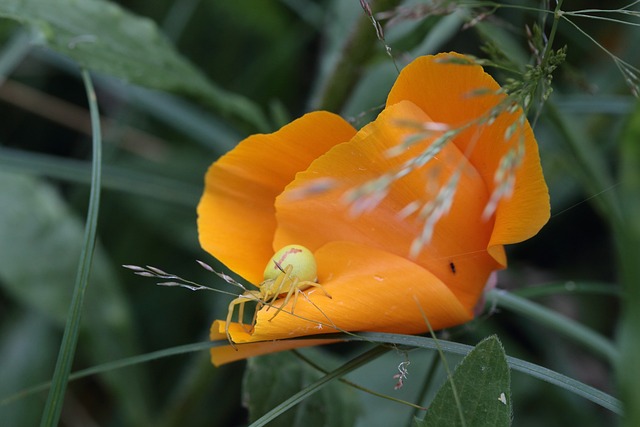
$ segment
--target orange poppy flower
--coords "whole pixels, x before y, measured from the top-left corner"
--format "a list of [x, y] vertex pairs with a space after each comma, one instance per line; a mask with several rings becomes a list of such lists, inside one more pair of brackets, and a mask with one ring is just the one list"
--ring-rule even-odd
[[[228, 328], [237, 350], [228, 345], [212, 349], [212, 362], [217, 365], [259, 354], [328, 342], [322, 339], [284, 342], [280, 339], [338, 331], [371, 331], [413, 334], [428, 331], [424, 315], [435, 330], [460, 324], [473, 319], [473, 311], [492, 272], [506, 267], [505, 244], [516, 243], [535, 235], [549, 218], [549, 198], [533, 133], [519, 109], [495, 109], [508, 98], [498, 92], [500, 87], [480, 66], [460, 64], [466, 57], [451, 53], [418, 58], [403, 69], [390, 92], [385, 109], [378, 118], [358, 131], [337, 115], [326, 112], [309, 113], [272, 134], [250, 136], [211, 166], [206, 176], [206, 187], [198, 208], [198, 230], [202, 247], [250, 283], [260, 284], [265, 267], [276, 250], [290, 244], [304, 245], [316, 255], [319, 282], [331, 298], [315, 287], [304, 291], [306, 296], [298, 298], [292, 315], [289, 305], [274, 318], [275, 309], [263, 305], [251, 332], [235, 322]], [[375, 182], [374, 191], [355, 201], [346, 199], [344, 194]], [[213, 322], [211, 340], [226, 340], [225, 321]], [[428, 147], [443, 145], [426, 164], [418, 163]], [[512, 182], [505, 196], [495, 198], [505, 182]], [[317, 183], [329, 183], [322, 192], [310, 191]], [[417, 236], [428, 236], [416, 245]]]

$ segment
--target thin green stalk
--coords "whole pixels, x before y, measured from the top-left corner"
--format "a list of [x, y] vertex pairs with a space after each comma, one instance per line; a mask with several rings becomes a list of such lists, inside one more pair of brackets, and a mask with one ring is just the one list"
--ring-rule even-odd
[[[547, 368], [507, 355], [507, 362], [510, 368], [559, 387], [593, 402], [619, 415], [623, 414], [622, 404], [618, 399], [590, 386]], [[362, 332], [356, 335], [352, 334], [347, 335], [342, 333], [336, 334], [318, 335], [313, 338], [333, 338], [348, 341], [363, 341], [371, 343], [380, 343], [436, 350], [439, 346], [443, 352], [462, 355], [467, 355], [473, 348], [472, 346], [443, 340], [438, 340], [437, 346], [433, 339], [426, 337], [374, 332]]]
[[619, 299], [622, 294], [621, 288], [617, 284], [602, 282], [586, 282], [562, 281], [564, 282], [550, 283], [544, 285], [514, 290], [511, 293], [520, 297], [529, 299], [563, 294], [576, 295], [601, 295]]
[[[587, 399], [617, 414], [623, 414], [621, 402], [617, 399], [595, 388], [544, 367], [512, 357], [506, 356], [510, 368], [559, 387], [570, 392]], [[437, 348], [433, 339], [426, 337], [384, 333], [363, 332], [358, 334], [349, 334], [343, 333], [312, 336], [298, 338], [302, 340], [322, 338], [333, 339], [337, 341], [358, 341], [414, 348], [421, 348], [434, 350]], [[111, 362], [74, 373], [70, 378], [75, 379], [154, 360], [174, 355], [203, 350], [212, 347], [226, 345], [223, 341], [212, 342], [208, 341], [170, 348], [146, 354]], [[438, 344], [445, 353], [464, 355], [468, 354], [474, 347], [471, 346], [439, 339]], [[8, 404], [16, 399], [24, 397], [47, 388], [50, 384], [41, 384], [3, 399], [0, 405]]]
[[[339, 378], [339, 381], [344, 384], [369, 394], [375, 396], [404, 405], [412, 407], [416, 412], [426, 410], [426, 408], [416, 404], [371, 390], [344, 378]], [[323, 368], [297, 350], [292, 350], [293, 354], [312, 367], [322, 373], [327, 375], [328, 371]]]
[[83, 245], [71, 303], [59, 352], [52, 380], [52, 386], [49, 392], [41, 420], [41, 427], [53, 427], [58, 425], [64, 401], [65, 394], [78, 339], [81, 316], [85, 293], [89, 279], [95, 246], [100, 197], [101, 179], [102, 146], [99, 114], [96, 97], [90, 75], [86, 69], [82, 69], [81, 73], [87, 94], [91, 117], [93, 140], [93, 165], [91, 183], [91, 189]]
[[556, 0], [556, 6], [554, 12], [554, 18], [551, 29], [549, 33], [548, 40], [544, 54], [542, 62], [546, 64], [550, 57], [553, 52], [553, 44], [557, 31], [560, 18], [562, 14], [562, 6], [563, 0]]
[[[206, 350], [213, 347], [225, 344], [221, 342], [204, 341], [160, 350], [131, 357], [117, 360], [98, 365], [85, 369], [77, 371], [69, 375], [68, 382], [90, 376], [112, 371], [172, 356], [186, 354], [198, 351]], [[12, 395], [5, 397], [0, 400], [0, 407], [29, 396], [35, 393], [47, 390], [51, 387], [52, 382], [44, 382], [20, 391]]]
[[583, 345], [604, 358], [613, 365], [617, 362], [620, 356], [619, 352], [614, 343], [583, 325], [542, 306], [523, 298], [503, 290], [497, 290], [495, 289], [488, 292], [486, 296], [487, 300], [487, 305], [491, 306], [495, 304], [499, 307], [515, 312], [535, 321], [556, 331], [572, 339], [576, 342]]

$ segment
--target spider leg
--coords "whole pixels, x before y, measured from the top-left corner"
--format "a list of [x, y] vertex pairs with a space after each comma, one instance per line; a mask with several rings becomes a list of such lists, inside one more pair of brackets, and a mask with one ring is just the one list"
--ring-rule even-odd
[[[229, 342], [234, 349], [237, 349], [232, 339], [229, 331], [229, 327], [232, 321], [233, 316], [236, 306], [238, 306], [238, 321], [243, 327], [246, 330], [243, 320], [245, 304], [251, 300], [257, 300], [260, 305], [259, 293], [256, 291], [247, 291], [236, 298], [229, 304], [227, 316], [225, 324], [225, 332]], [[254, 323], [255, 321], [255, 314], [254, 316]]]
[[301, 283], [297, 286], [300, 288], [301, 286], [304, 290], [310, 287], [314, 287], [318, 288], [324, 293], [326, 297], [332, 299], [331, 295], [327, 292], [321, 284], [314, 282], [309, 281], [299, 282]]
[[277, 287], [274, 285], [274, 296], [271, 302], [274, 302], [279, 294], [287, 289], [286, 282], [284, 281], [290, 281], [288, 288], [288, 291], [282, 303], [278, 308], [276, 312], [269, 320], [270, 321], [274, 319], [283, 309], [288, 303], [293, 295], [294, 297], [290, 313], [293, 314], [298, 297], [298, 294], [310, 287], [315, 287], [321, 289], [325, 296], [331, 299], [331, 295], [327, 292], [321, 284], [310, 281], [304, 281], [300, 282], [296, 276], [291, 275], [293, 268], [290, 264], [276, 280]]
[[249, 332], [250, 328], [248, 329], [244, 323], [244, 313], [245, 305], [249, 301], [245, 300], [237, 304], [239, 306], [238, 311], [238, 321], [245, 331], [245, 332]]
[[277, 300], [279, 295], [288, 290], [287, 282], [291, 280], [291, 273], [293, 270], [293, 266], [288, 265], [277, 277], [272, 283], [266, 284], [268, 288], [260, 287], [266, 303], [270, 306]]
[[[239, 312], [242, 313], [246, 299], [241, 296], [231, 301], [229, 305], [228, 312], [225, 325], [225, 332], [228, 340], [232, 347], [237, 350], [236, 346], [232, 339], [229, 331], [229, 327], [232, 321], [232, 319], [235, 309], [236, 305], [239, 305]], [[240, 323], [242, 323], [242, 317], [239, 318]]]
[[253, 331], [254, 328], [256, 323], [259, 310], [264, 306], [264, 303], [261, 302], [263, 301], [259, 301], [255, 309], [252, 321], [250, 331], [247, 332]]
[[[315, 306], [308, 297], [303, 291], [313, 286], [321, 289], [328, 298], [333, 299], [326, 291], [323, 286], [315, 282], [308, 281], [298, 282], [297, 276], [292, 284], [290, 291], [285, 299], [285, 300], [271, 319], [268, 319], [271, 321], [284, 307], [288, 302], [293, 292], [293, 301], [291, 307], [290, 313], [294, 314], [295, 307], [299, 296], [301, 294], [310, 302]], [[318, 309], [320, 308], [316, 306]]]
[[[293, 308], [297, 299], [297, 292], [299, 292], [298, 278], [294, 276], [292, 279], [287, 272], [287, 276], [291, 282], [289, 289], [283, 301], [278, 308], [276, 312], [269, 320], [270, 321], [278, 315], [288, 303], [293, 293], [295, 293], [294, 302], [293, 307], [292, 305], [291, 313], [293, 313]], [[287, 270], [290, 274], [291, 269], [287, 266]]]
[[296, 304], [298, 299], [298, 297], [302, 292], [301, 287], [300, 289], [300, 284], [297, 284], [293, 296], [293, 300], [291, 308], [291, 312], [293, 315], [295, 308]]

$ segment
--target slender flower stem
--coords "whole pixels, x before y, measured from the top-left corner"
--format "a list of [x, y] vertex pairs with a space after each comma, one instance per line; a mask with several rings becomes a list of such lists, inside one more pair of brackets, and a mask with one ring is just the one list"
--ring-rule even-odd
[[557, 0], [555, 9], [554, 14], [554, 18], [551, 30], [549, 36], [548, 41], [544, 55], [543, 59], [543, 63], [547, 61], [553, 51], [553, 44], [561, 16], [563, 12], [561, 9], [563, 0]]
[[57, 426], [59, 422], [70, 372], [77, 344], [84, 298], [89, 279], [95, 245], [100, 196], [101, 180], [102, 146], [99, 114], [96, 97], [91, 78], [87, 70], [83, 68], [82, 76], [87, 94], [91, 117], [93, 140], [93, 162], [90, 197], [83, 245], [74, 290], [65, 328], [53, 376], [52, 383], [41, 420], [41, 427]]

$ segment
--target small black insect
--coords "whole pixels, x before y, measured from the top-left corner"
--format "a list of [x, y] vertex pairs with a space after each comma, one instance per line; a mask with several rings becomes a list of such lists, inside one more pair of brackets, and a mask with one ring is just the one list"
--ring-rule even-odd
[[454, 263], [450, 261], [449, 266], [453, 274], [456, 274], [456, 267]]

